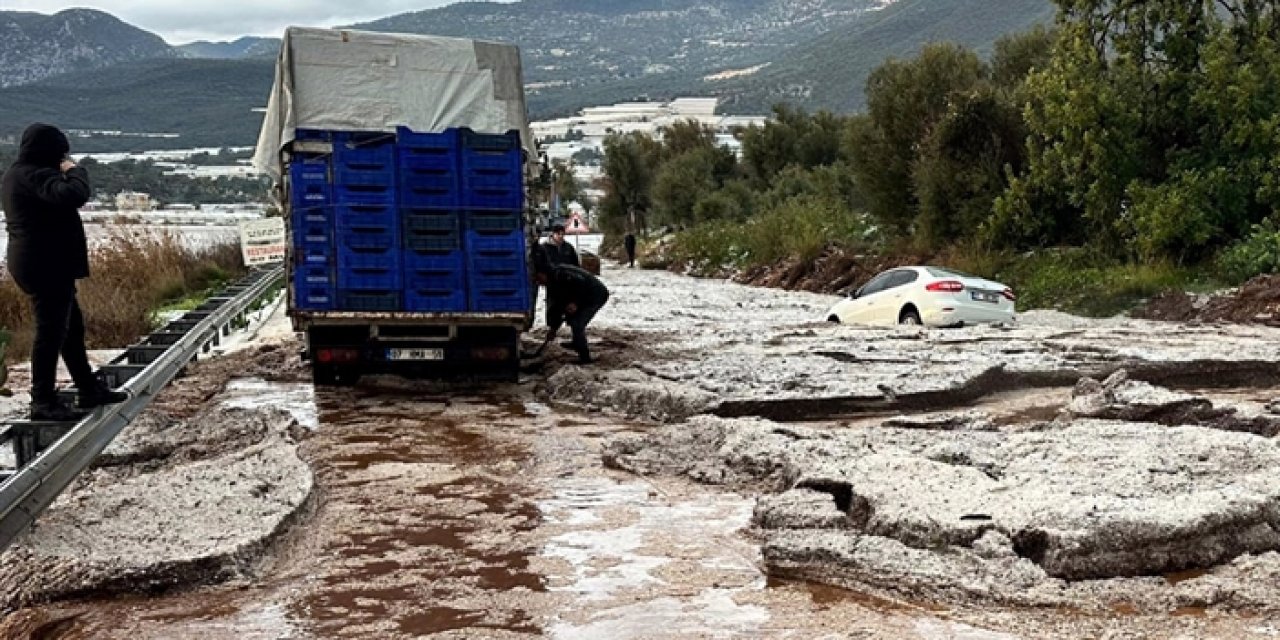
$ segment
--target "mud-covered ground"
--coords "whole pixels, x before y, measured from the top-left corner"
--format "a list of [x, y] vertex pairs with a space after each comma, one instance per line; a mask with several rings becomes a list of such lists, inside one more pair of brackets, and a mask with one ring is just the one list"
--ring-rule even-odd
[[570, 353], [553, 346], [543, 367], [513, 385], [455, 386], [376, 377], [353, 389], [312, 390], [287, 325], [279, 316], [233, 353], [192, 366], [0, 562], [1, 637], [82, 638], [721, 638], [1273, 637], [1280, 634], [1280, 485], [1274, 436], [1280, 431], [1280, 331], [1262, 327], [1183, 325], [1123, 320], [1091, 321], [1053, 313], [1026, 313], [1016, 326], [944, 330], [841, 327], [821, 321], [833, 297], [745, 287], [658, 272], [606, 269], [613, 298], [592, 329], [598, 364], [578, 368]]

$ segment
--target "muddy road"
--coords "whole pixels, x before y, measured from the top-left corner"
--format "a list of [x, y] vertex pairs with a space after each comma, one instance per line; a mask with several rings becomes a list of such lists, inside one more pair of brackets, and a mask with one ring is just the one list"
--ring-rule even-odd
[[554, 346], [544, 369], [513, 385], [464, 387], [376, 377], [353, 389], [313, 389], [296, 358], [298, 346], [278, 316], [246, 349], [194, 365], [13, 548], [0, 556], [1, 636], [17, 638], [735, 638], [1274, 637], [1280, 634], [1280, 452], [1273, 437], [1280, 431], [1280, 331], [1263, 327], [1084, 320], [1051, 313], [1029, 313], [1017, 327], [948, 331], [838, 327], [818, 322], [832, 298], [699, 281], [660, 273], [607, 270], [614, 297], [593, 334], [599, 364], [581, 369]]

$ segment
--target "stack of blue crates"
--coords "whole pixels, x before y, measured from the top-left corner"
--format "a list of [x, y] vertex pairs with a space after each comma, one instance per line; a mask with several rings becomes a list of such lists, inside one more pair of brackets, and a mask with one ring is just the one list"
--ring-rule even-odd
[[522, 156], [518, 133], [478, 134], [466, 129], [452, 129], [439, 133], [418, 133], [402, 127], [394, 133], [298, 130], [296, 139], [331, 141], [333, 154], [295, 153], [291, 167], [296, 294], [295, 303], [300, 309], [321, 310], [451, 312], [523, 312], [529, 308], [530, 287], [526, 261], [523, 210]]

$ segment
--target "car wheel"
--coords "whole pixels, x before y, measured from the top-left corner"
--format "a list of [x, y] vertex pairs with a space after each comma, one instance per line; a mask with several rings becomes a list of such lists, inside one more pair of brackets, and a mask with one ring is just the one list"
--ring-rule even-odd
[[832, 314], [834, 315], [829, 316], [827, 320], [832, 323], [840, 324], [841, 322], [840, 318], [836, 315]]
[[905, 309], [900, 315], [899, 324], [908, 325], [922, 325], [921, 319], [918, 313], [915, 309]]

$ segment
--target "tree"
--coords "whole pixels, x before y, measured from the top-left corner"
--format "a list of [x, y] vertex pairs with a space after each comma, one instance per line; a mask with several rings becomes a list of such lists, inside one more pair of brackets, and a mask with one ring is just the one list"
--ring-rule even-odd
[[1030, 163], [1026, 175], [1015, 179], [999, 202], [989, 235], [1021, 244], [1086, 240], [1110, 254], [1195, 260], [1274, 212], [1275, 160], [1280, 149], [1280, 78], [1277, 59], [1277, 9], [1274, 4], [1248, 0], [1189, 3], [1166, 0], [1139, 3], [1098, 0], [1061, 0], [1053, 64], [1032, 73], [1026, 84]]
[[581, 198], [581, 192], [574, 174], [574, 167], [572, 163], [558, 163], [554, 166], [554, 190], [559, 200], [561, 208]]
[[649, 192], [653, 179], [654, 171], [661, 153], [661, 144], [648, 135], [640, 132], [608, 136], [604, 142], [605, 156], [603, 167], [606, 195], [600, 204], [602, 220], [607, 228], [617, 231], [636, 226], [646, 228], [645, 216], [650, 206]]
[[[700, 201], [719, 189], [728, 178], [734, 174], [736, 167], [736, 159], [733, 152], [724, 147], [703, 147], [687, 151], [666, 161], [655, 175], [651, 193], [655, 217], [655, 222], [678, 226], [706, 221], [698, 218], [696, 206]], [[713, 210], [703, 207], [702, 215], [712, 215]]]
[[750, 127], [741, 132], [744, 171], [754, 187], [761, 190], [768, 189], [779, 174], [787, 167], [792, 165], [808, 168], [832, 164], [840, 158], [840, 135], [845, 125], [845, 119], [823, 111], [811, 117], [802, 110], [793, 109], [784, 105], [774, 106], [773, 118], [761, 127]]
[[945, 115], [954, 95], [974, 90], [988, 75], [986, 67], [973, 52], [952, 44], [936, 44], [925, 47], [915, 60], [890, 60], [872, 72], [867, 82], [868, 115], [850, 120], [846, 128], [844, 149], [871, 212], [887, 230], [900, 235], [907, 233], [920, 211], [913, 184], [912, 173], [926, 136]]

